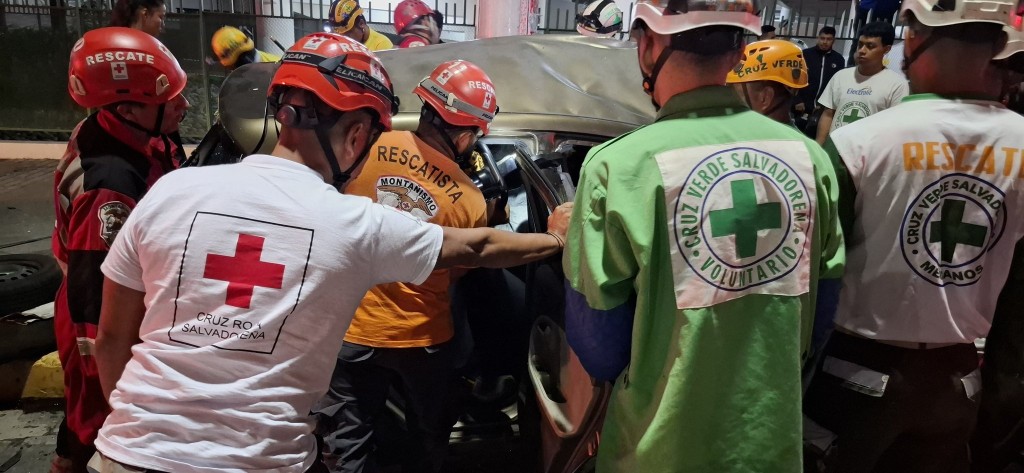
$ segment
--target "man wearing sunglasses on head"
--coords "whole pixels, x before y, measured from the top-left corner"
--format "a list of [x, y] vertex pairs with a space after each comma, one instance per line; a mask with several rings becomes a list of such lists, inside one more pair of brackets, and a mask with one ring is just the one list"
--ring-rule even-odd
[[99, 472], [148, 470], [165, 472], [268, 471], [287, 473], [324, 471], [308, 412], [326, 391], [344, 333], [366, 291], [377, 284], [398, 281], [422, 283], [434, 270], [459, 266], [503, 267], [557, 254], [563, 244], [568, 207], [557, 208], [549, 222], [550, 234], [516, 234], [490, 229], [458, 229], [439, 227], [361, 197], [342, 194], [364, 165], [371, 145], [390, 125], [397, 106], [390, 80], [380, 61], [364, 45], [343, 36], [319, 32], [303, 38], [287, 51], [270, 84], [268, 101], [282, 130], [272, 155], [251, 155], [238, 164], [182, 169], [154, 186], [127, 219], [101, 268], [106, 276], [96, 354], [101, 384], [113, 410], [99, 434], [93, 468]]

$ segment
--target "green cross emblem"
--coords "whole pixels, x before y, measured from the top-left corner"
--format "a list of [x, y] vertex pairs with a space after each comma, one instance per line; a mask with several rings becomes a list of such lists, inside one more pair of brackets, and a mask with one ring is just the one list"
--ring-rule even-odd
[[731, 192], [734, 207], [730, 209], [712, 210], [709, 214], [709, 218], [712, 236], [716, 238], [735, 235], [736, 257], [745, 258], [756, 255], [758, 231], [764, 229], [770, 229], [781, 228], [781, 202], [758, 203], [753, 179], [731, 181]]
[[930, 223], [929, 243], [941, 242], [941, 260], [945, 263], [951, 263], [958, 243], [976, 247], [983, 247], [988, 229], [986, 226], [962, 222], [966, 201], [957, 199], [947, 199], [943, 201], [941, 212], [941, 221]]
[[843, 122], [846, 124], [852, 123], [866, 117], [864, 117], [859, 115], [859, 109], [853, 107], [847, 114], [843, 116]]

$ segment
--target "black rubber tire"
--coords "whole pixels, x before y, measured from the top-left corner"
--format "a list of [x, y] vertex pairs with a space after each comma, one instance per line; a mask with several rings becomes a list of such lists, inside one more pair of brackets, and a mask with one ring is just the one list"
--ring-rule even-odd
[[22, 254], [20, 255], [0, 255], [0, 316], [30, 309], [54, 301], [56, 293], [62, 281], [62, 273], [56, 262], [50, 255], [40, 255]]

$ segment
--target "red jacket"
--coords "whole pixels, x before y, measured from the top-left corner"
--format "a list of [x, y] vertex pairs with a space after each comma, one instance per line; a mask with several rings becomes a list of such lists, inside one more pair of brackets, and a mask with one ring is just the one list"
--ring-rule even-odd
[[55, 173], [54, 194], [56, 221], [52, 242], [53, 253], [66, 275], [55, 300], [55, 329], [59, 354], [64, 368], [67, 424], [85, 445], [91, 443], [109, 411], [102, 393], [92, 350], [99, 321], [103, 279], [100, 266], [123, 223], [137, 203], [156, 180], [175, 168], [173, 156], [179, 151], [173, 141], [150, 137], [124, 124], [109, 111], [99, 111], [79, 124]]

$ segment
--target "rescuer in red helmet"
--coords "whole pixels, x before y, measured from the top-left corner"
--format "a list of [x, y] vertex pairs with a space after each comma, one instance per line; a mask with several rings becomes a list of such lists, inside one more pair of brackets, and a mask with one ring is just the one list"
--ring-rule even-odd
[[186, 84], [186, 75], [174, 57], [160, 41], [143, 31], [122, 27], [109, 27], [88, 31], [74, 46], [69, 59], [68, 92], [77, 105], [96, 111], [77, 126], [55, 174], [54, 189], [56, 224], [52, 241], [53, 252], [64, 272], [64, 279], [55, 301], [55, 329], [59, 355], [64, 372], [66, 416], [59, 429], [57, 455], [53, 461], [52, 472], [84, 472], [94, 449], [93, 442], [108, 412], [106, 399], [101, 390], [94, 357], [94, 341], [100, 316], [100, 301], [103, 278], [100, 265], [124, 222], [138, 202], [156, 180], [174, 168], [173, 145], [167, 135], [176, 132], [189, 104], [182, 94]]

